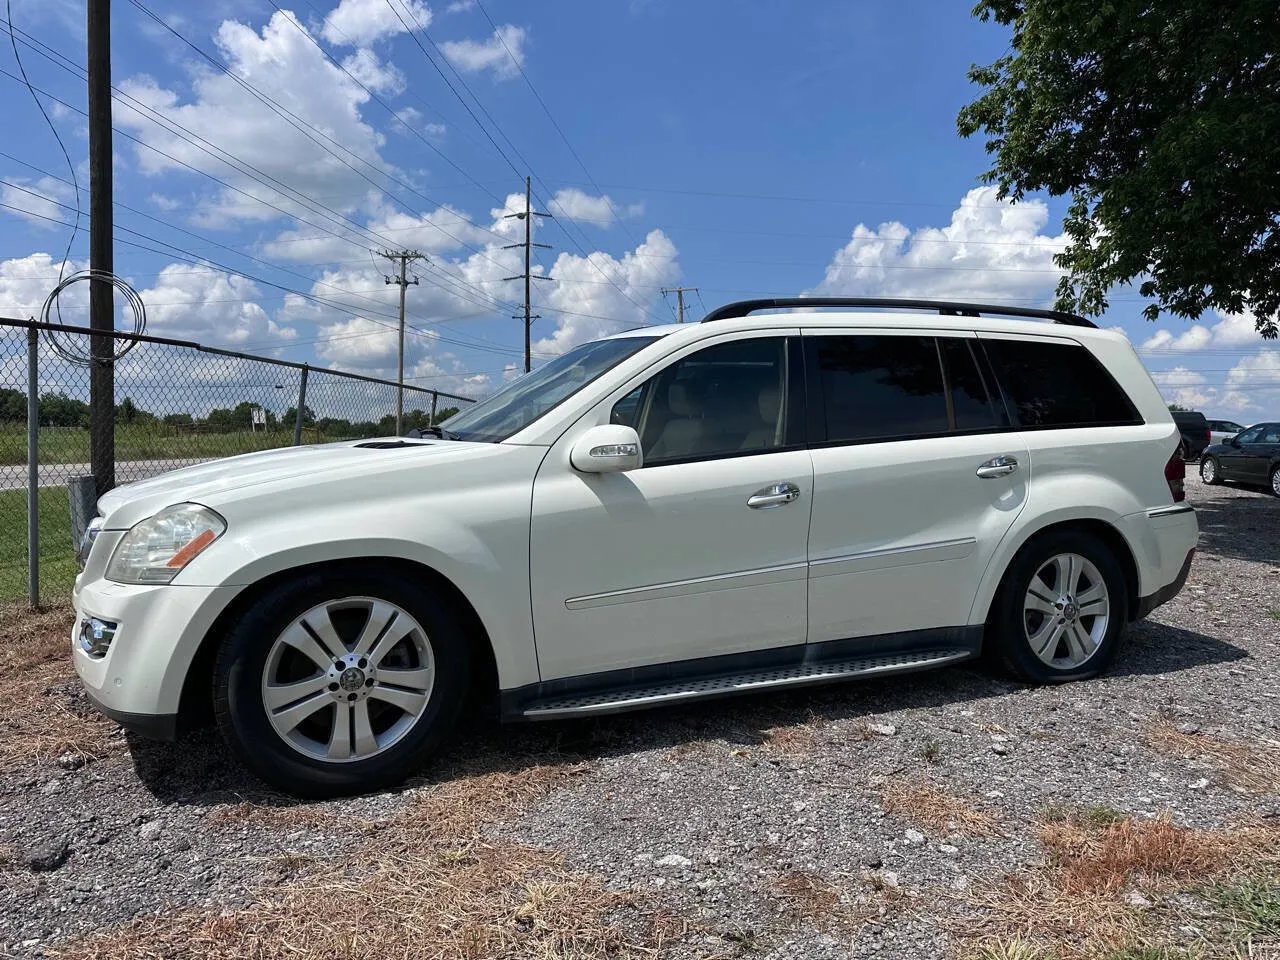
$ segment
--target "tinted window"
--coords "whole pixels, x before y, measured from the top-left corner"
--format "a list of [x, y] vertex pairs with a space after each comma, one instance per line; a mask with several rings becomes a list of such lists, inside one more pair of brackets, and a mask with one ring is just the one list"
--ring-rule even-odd
[[1132, 424], [1142, 422], [1128, 398], [1101, 364], [1083, 346], [1063, 343], [983, 339], [984, 344], [1001, 380], [1009, 402], [1021, 425], [1031, 427], [1064, 427]]
[[948, 432], [947, 405], [937, 345], [932, 337], [868, 335], [860, 336], [823, 336], [813, 338], [829, 441], [852, 441], [938, 434]]
[[736, 341], [707, 348], [678, 361], [617, 402], [611, 412], [611, 422], [634, 426], [641, 438], [646, 465], [768, 451], [785, 446], [791, 414], [787, 380], [786, 341], [782, 338], [762, 338]]
[[944, 359], [954, 416], [954, 428], [961, 431], [976, 430], [998, 426], [1001, 421], [974, 356], [969, 340], [951, 337], [939, 339]]
[[1280, 443], [1280, 426], [1275, 425], [1271, 425], [1264, 429], [1258, 442], [1268, 444], [1273, 444]]
[[1262, 426], [1257, 426], [1239, 434], [1236, 439], [1241, 443], [1252, 443], [1257, 442], [1262, 430]]

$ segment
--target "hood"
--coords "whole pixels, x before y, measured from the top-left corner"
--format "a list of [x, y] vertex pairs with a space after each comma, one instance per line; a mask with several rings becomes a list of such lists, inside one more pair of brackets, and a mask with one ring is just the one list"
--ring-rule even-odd
[[283, 448], [218, 459], [161, 474], [155, 477], [118, 486], [99, 499], [98, 506], [110, 529], [126, 529], [157, 510], [174, 503], [193, 502], [214, 505], [228, 493], [242, 491], [247, 487], [305, 477], [321, 480], [325, 476], [364, 470], [381, 473], [391, 467], [477, 450], [493, 450], [493, 444], [432, 440], [407, 440], [395, 437]]

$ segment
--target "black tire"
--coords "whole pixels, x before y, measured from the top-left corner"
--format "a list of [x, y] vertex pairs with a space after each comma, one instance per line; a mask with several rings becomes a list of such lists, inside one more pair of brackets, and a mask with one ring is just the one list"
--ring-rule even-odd
[[[449, 604], [427, 587], [391, 571], [379, 571], [363, 567], [300, 575], [269, 590], [231, 627], [218, 652], [214, 672], [214, 713], [222, 736], [250, 770], [268, 784], [299, 797], [318, 799], [367, 792], [396, 786], [419, 770], [453, 732], [468, 691], [471, 661], [466, 633]], [[321, 602], [359, 596], [391, 602], [413, 616], [428, 638], [436, 674], [426, 705], [415, 724], [385, 751], [363, 759], [329, 763], [296, 750], [277, 733], [267, 716], [260, 685], [273, 642], [297, 618]]]
[[1275, 496], [1280, 497], [1280, 463], [1272, 468], [1268, 478], [1270, 490]]
[[[1215, 457], [1207, 456], [1201, 460], [1199, 467], [1199, 474], [1201, 481], [1207, 485], [1218, 485], [1222, 483], [1221, 468]], [[1205, 468], [1207, 464], [1211, 466], [1212, 478], [1205, 477]]]
[[[1036, 684], [1060, 683], [1091, 678], [1102, 672], [1116, 655], [1120, 635], [1126, 625], [1129, 600], [1124, 574], [1119, 562], [1107, 545], [1088, 533], [1066, 529], [1034, 537], [1015, 556], [1005, 574], [988, 622], [986, 641], [992, 656], [1006, 671], [1019, 679]], [[1110, 610], [1105, 632], [1092, 655], [1078, 667], [1061, 670], [1040, 659], [1031, 647], [1025, 622], [1024, 599], [1037, 571], [1054, 557], [1061, 554], [1076, 554], [1090, 561], [1101, 575], [1110, 599]]]

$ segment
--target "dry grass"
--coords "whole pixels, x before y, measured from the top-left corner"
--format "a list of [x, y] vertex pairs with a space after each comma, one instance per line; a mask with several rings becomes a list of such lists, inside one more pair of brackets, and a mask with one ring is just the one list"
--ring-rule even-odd
[[83, 701], [70, 695], [78, 682], [70, 661], [70, 634], [74, 615], [68, 606], [33, 612], [12, 605], [0, 622], [0, 682], [7, 694], [0, 702], [0, 766], [32, 761], [43, 762], [69, 751], [94, 760], [122, 747], [109, 744], [108, 737], [117, 730], [115, 724], [86, 709]]
[[995, 813], [978, 809], [970, 800], [948, 793], [929, 781], [915, 780], [889, 783], [882, 791], [881, 802], [887, 812], [916, 822], [937, 835], [960, 834], [968, 836], [989, 836], [997, 833], [998, 818]]
[[306, 956], [377, 960], [408, 957], [436, 960], [482, 960], [486, 958], [613, 958], [651, 956], [685, 932], [684, 925], [668, 914], [654, 914], [628, 932], [611, 922], [613, 912], [635, 900], [631, 895], [606, 891], [596, 879], [567, 869], [554, 853], [486, 838], [483, 828], [551, 789], [582, 769], [573, 765], [541, 765], [514, 772], [465, 772], [416, 794], [404, 809], [365, 832], [365, 839], [350, 858], [317, 863], [311, 871], [276, 888], [248, 908], [225, 913], [210, 907], [145, 918], [72, 944], [57, 955], [69, 960], [132, 960], [146, 958], [200, 958], [204, 960], [269, 960]]
[[810, 872], [798, 870], [789, 870], [775, 879], [773, 885], [778, 897], [789, 912], [813, 921], [820, 929], [825, 928], [838, 919], [840, 893], [820, 877]]
[[861, 886], [843, 892], [822, 877], [809, 871], [793, 869], [781, 873], [772, 883], [774, 894], [787, 913], [810, 922], [820, 930], [837, 930], [848, 933], [870, 922], [883, 921], [889, 916], [917, 907], [916, 895], [886, 881], [878, 871], [864, 871]]
[[1280, 745], [1253, 746], [1230, 742], [1206, 735], [1181, 733], [1172, 722], [1162, 721], [1152, 726], [1147, 739], [1156, 750], [1182, 758], [1205, 760], [1218, 769], [1227, 783], [1253, 793], [1280, 793]]
[[816, 745], [817, 737], [816, 729], [811, 723], [805, 723], [785, 725], [769, 728], [763, 731], [767, 748], [774, 752], [791, 755], [806, 755], [812, 752]]
[[1280, 862], [1280, 829], [1249, 824], [1222, 830], [1197, 830], [1177, 825], [1167, 819], [1141, 820], [1125, 818], [1108, 822], [1082, 815], [1062, 817], [1040, 824], [1038, 834], [1048, 853], [1046, 865], [1011, 876], [1003, 882], [973, 891], [964, 897], [965, 905], [978, 912], [952, 925], [954, 933], [971, 945], [973, 955], [999, 956], [1000, 945], [1017, 944], [1027, 957], [1043, 951], [1056, 958], [1108, 956], [1143, 940], [1148, 918], [1125, 899], [1134, 888], [1154, 897], [1162, 892], [1197, 887], [1219, 878], [1252, 873], [1265, 864]]

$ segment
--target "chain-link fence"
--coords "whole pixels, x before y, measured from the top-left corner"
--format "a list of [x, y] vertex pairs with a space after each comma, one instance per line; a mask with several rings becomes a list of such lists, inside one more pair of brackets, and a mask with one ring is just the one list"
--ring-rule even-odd
[[[106, 431], [114, 435], [114, 483], [125, 483], [211, 459], [303, 443], [319, 443], [395, 434], [398, 384], [391, 381], [212, 348], [185, 341], [116, 334], [116, 352], [129, 345], [128, 352], [113, 362], [115, 404]], [[47, 339], [48, 325], [0, 319], [0, 604], [29, 598], [29, 534], [34, 530], [40, 592], [51, 598], [65, 593], [76, 573], [67, 487], [71, 479], [92, 474], [89, 367], [66, 360]], [[403, 390], [402, 433], [444, 420], [470, 399], [405, 384]], [[35, 437], [36, 525], [28, 524], [29, 442]], [[28, 429], [32, 351], [38, 426], [33, 436]], [[63, 338], [87, 336], [84, 328], [60, 327]]]

